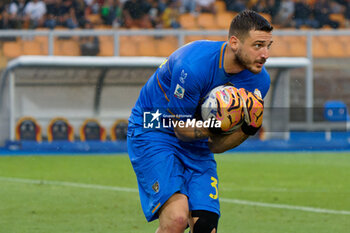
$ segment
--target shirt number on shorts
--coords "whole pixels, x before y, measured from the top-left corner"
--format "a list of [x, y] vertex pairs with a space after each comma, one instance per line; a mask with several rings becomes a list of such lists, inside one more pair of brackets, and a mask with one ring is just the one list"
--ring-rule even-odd
[[211, 178], [212, 182], [213, 181], [211, 184], [211, 186], [215, 188], [215, 194], [210, 193], [209, 196], [213, 199], [217, 199], [218, 197], [218, 189], [217, 185], [218, 183], [216, 178], [212, 177]]

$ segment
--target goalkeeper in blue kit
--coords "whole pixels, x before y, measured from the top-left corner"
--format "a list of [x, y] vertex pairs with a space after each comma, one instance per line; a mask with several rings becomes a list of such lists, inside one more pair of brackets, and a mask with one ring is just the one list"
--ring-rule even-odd
[[[246, 10], [240, 13], [232, 20], [229, 30], [227, 41], [211, 41], [203, 40], [190, 43], [178, 49], [161, 64], [142, 89], [129, 119], [127, 143], [130, 160], [137, 177], [140, 198], [143, 211], [148, 222], [159, 218], [157, 233], [170, 232], [174, 233], [183, 232], [189, 226], [192, 233], [216, 233], [220, 215], [219, 196], [219, 183], [216, 164], [213, 153], [220, 153], [238, 146], [251, 135], [255, 134], [261, 126], [263, 113], [263, 98], [267, 94], [270, 84], [270, 77], [263, 65], [269, 57], [269, 48], [272, 43], [272, 26], [261, 16], [253, 11]], [[232, 97], [236, 96], [241, 101], [231, 101], [232, 106], [227, 106], [221, 109], [220, 113], [226, 116], [221, 123], [222, 127], [233, 124], [224, 124], [232, 119], [242, 118], [241, 124], [237, 129], [224, 134], [202, 124], [193, 124], [200, 121], [199, 110], [203, 99], [212, 89], [222, 85], [231, 85]]]

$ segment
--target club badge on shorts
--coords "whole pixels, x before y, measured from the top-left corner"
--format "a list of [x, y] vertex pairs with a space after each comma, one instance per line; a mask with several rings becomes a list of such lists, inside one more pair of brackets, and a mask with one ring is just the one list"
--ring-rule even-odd
[[184, 96], [185, 89], [181, 86], [178, 84], [177, 84], [175, 89], [174, 96], [179, 99], [182, 99]]
[[157, 180], [152, 186], [153, 191], [157, 193], [159, 192], [159, 183]]

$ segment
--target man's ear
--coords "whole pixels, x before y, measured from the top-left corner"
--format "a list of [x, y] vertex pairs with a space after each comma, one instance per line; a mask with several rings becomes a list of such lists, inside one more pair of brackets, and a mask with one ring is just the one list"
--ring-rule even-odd
[[240, 43], [239, 39], [235, 36], [231, 36], [229, 39], [229, 44], [233, 51], [237, 51], [239, 43]]

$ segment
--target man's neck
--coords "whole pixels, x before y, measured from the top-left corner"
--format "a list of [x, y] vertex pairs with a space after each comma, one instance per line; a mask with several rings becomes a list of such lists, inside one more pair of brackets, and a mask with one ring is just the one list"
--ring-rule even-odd
[[235, 74], [240, 72], [244, 69], [241, 66], [235, 63], [235, 55], [229, 45], [229, 43], [227, 43], [224, 54], [224, 62], [223, 66], [226, 73], [231, 74]]

